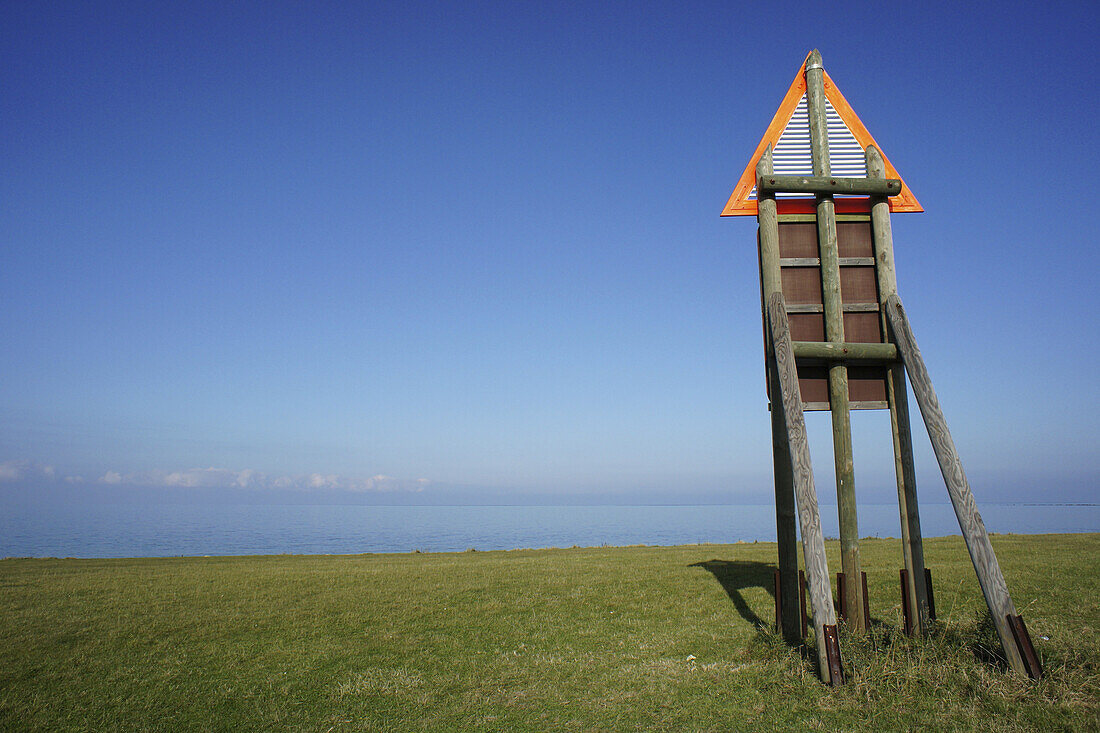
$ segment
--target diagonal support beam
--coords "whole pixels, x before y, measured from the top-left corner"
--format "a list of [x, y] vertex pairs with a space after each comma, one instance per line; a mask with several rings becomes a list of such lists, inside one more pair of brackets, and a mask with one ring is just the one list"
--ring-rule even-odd
[[772, 394], [779, 398], [773, 408], [781, 411], [787, 436], [810, 595], [820, 673], [822, 680], [834, 685], [843, 681], [836, 671], [839, 667], [839, 658], [830, 660], [829, 650], [835, 646], [835, 637], [827, 638], [825, 626], [835, 629], [836, 621], [812, 467], [806, 432], [797, 371], [783, 295], [777, 292], [770, 296], [767, 303], [767, 312], [774, 355], [775, 381]]
[[1009, 618], [1017, 615], [983, 521], [979, 513], [957, 451], [900, 299], [895, 293], [886, 300], [887, 317], [929, 435], [982, 590], [1010, 666], [1016, 672], [1028, 675], [1028, 670], [1009, 624]]

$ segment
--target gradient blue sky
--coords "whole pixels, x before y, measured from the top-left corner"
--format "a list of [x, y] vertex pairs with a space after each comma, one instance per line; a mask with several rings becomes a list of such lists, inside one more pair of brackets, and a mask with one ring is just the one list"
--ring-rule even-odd
[[[1098, 484], [1097, 285], [1096, 120], [1100, 119], [1094, 53], [1100, 17], [1096, 3], [793, 4], [775, 3], [127, 3], [3, 3], [0, 15], [0, 485], [11, 496], [54, 484], [84, 491], [111, 486], [201, 485], [214, 494], [223, 488], [427, 489], [437, 497], [577, 498], [770, 501], [771, 468], [753, 219], [719, 219], [719, 212], [808, 50], [820, 47], [827, 69], [928, 212], [893, 217], [899, 286], [979, 500], [1092, 501]], [[854, 414], [857, 491], [866, 501], [889, 501], [894, 491], [887, 414]], [[808, 417], [821, 496], [833, 495], [827, 416]], [[946, 499], [925, 436], [917, 433], [921, 500]]]

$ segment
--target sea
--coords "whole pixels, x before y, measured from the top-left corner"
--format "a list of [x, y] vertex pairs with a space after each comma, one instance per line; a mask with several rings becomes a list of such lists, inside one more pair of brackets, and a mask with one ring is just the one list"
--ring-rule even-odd
[[[84, 558], [420, 552], [453, 552], [582, 546], [717, 544], [776, 540], [773, 505], [640, 506], [388, 506], [300, 505], [75, 504], [63, 507], [6, 507], [0, 517], [0, 557], [65, 557]], [[1016, 504], [985, 504], [979, 508], [990, 533], [1057, 533], [1100, 532], [1100, 504]], [[898, 537], [901, 531], [897, 504], [859, 506], [859, 530], [862, 537]], [[960, 534], [951, 504], [926, 504], [921, 507], [922, 534], [926, 537]], [[820, 507], [824, 536], [838, 535], [836, 506]]]

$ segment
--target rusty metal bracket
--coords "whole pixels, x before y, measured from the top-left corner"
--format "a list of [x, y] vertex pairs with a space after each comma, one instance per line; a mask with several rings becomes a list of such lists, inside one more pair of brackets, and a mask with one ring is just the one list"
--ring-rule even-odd
[[781, 579], [780, 569], [776, 568], [774, 572], [774, 589], [775, 611], [775, 627], [776, 633], [782, 633], [782, 602]]
[[867, 583], [867, 576], [866, 572], [861, 572], [861, 578], [863, 602], [863, 606], [865, 629], [869, 630], [871, 626], [871, 619], [869, 607], [869, 603]]
[[1040, 679], [1043, 675], [1043, 670], [1022, 617], [1018, 615], [1007, 614], [1006, 618], [1018, 648], [1024, 660], [1028, 676], [1032, 679]]
[[803, 639], [807, 636], [808, 632], [807, 599], [806, 594], [807, 590], [805, 574], [805, 571], [800, 569], [799, 574], [800, 604], [799, 603], [801, 622], [801, 634]]
[[899, 571], [901, 591], [904, 632], [908, 635], [912, 635], [914, 630], [910, 610], [910, 597], [908, 581], [908, 573], [907, 569], [903, 568]]
[[932, 573], [930, 569], [926, 567], [924, 571], [925, 575], [926, 590], [926, 594], [928, 605], [928, 611], [930, 620], [936, 621], [936, 614], [932, 580]]
[[844, 683], [844, 678], [839, 645], [837, 629], [836, 625], [823, 625], [823, 635], [830, 676], [829, 684], [834, 687]]

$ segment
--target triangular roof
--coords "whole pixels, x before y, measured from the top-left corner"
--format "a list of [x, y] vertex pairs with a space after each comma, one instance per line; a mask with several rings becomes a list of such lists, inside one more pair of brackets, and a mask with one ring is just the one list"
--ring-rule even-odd
[[[755, 196], [756, 165], [770, 143], [773, 148], [775, 174], [812, 175], [804, 61], [758, 146], [749, 161], [721, 215], [726, 216], [757, 215], [757, 204]], [[823, 71], [830, 156], [832, 175], [839, 177], [866, 177], [864, 151], [868, 145], [875, 145], [882, 155], [886, 178], [901, 179], [899, 174], [828, 75]], [[809, 194], [778, 194], [777, 202], [779, 213], [814, 213], [814, 197]], [[922, 212], [923, 208], [903, 181], [902, 193], [888, 199], [891, 212]], [[839, 197], [835, 199], [837, 213], [869, 211], [868, 197]]]

